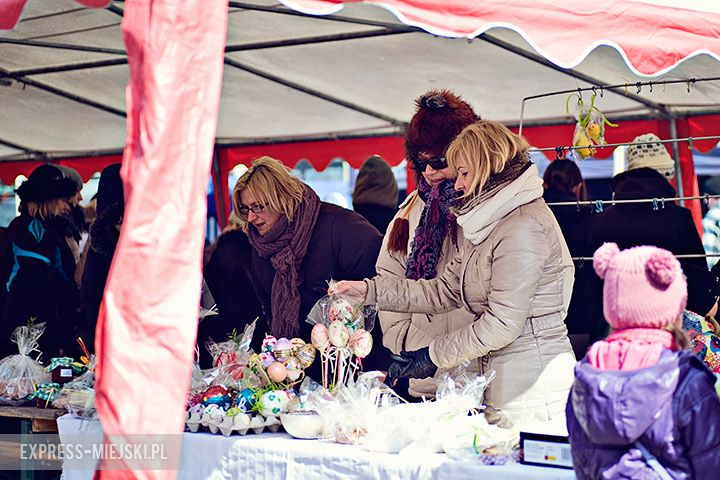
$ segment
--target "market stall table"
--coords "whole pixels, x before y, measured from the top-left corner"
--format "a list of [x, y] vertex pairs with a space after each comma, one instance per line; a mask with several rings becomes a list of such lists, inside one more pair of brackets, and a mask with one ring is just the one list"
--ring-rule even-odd
[[[570, 480], [576, 478], [571, 470], [527, 466], [518, 464], [499, 466], [486, 466], [477, 461], [456, 461], [443, 454], [426, 455], [421, 458], [391, 454], [370, 452], [358, 446], [345, 445], [316, 440], [297, 440], [284, 433], [264, 433], [260, 435], [249, 433], [245, 436], [234, 435], [229, 437], [207, 433], [185, 433], [183, 439], [183, 450], [178, 478], [192, 480], [209, 479], [263, 478], [268, 479], [300, 478], [304, 480], [323, 479], [380, 479], [389, 478], [501, 480]], [[101, 442], [102, 430], [98, 421], [84, 419], [70, 415], [58, 418], [58, 427], [61, 441], [70, 438], [76, 441], [78, 434], [84, 434], [88, 443]], [[92, 471], [66, 469], [63, 473], [64, 480], [88, 480], [92, 478]]]

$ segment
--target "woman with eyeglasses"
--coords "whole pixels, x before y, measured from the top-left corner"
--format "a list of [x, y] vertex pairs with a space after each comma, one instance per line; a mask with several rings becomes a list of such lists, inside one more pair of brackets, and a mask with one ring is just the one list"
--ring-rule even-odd
[[486, 418], [502, 427], [515, 427], [542, 422], [553, 422], [559, 429], [565, 425], [565, 405], [572, 382], [575, 359], [564, 322], [573, 283], [573, 264], [558, 224], [542, 198], [543, 188], [537, 169], [529, 160], [527, 142], [497, 122], [481, 120], [465, 128], [449, 146], [446, 155], [450, 168], [458, 175], [454, 186], [462, 195], [460, 204], [455, 211], [464, 236], [459, 253], [435, 279], [415, 280], [383, 276], [361, 282], [340, 282], [333, 287], [333, 292], [364, 300], [382, 310], [408, 311], [433, 313], [450, 311], [463, 307], [475, 316], [467, 326], [434, 338], [426, 348], [401, 352], [389, 369], [389, 380], [399, 377], [426, 378], [434, 375], [439, 368], [448, 369], [479, 358], [482, 373], [497, 375], [485, 390]]
[[278, 337], [300, 337], [309, 342], [311, 327], [305, 320], [312, 306], [327, 293], [328, 280], [342, 278], [361, 279], [375, 274], [375, 265], [382, 238], [378, 231], [361, 216], [355, 212], [321, 201], [313, 190], [291, 174], [280, 162], [269, 157], [263, 157], [254, 161], [251, 168], [239, 179], [233, 191], [233, 206], [247, 235], [251, 248], [248, 273], [262, 309], [262, 318], [256, 329], [256, 341], [266, 333]]
[[[433, 279], [459, 251], [462, 235], [458, 228], [455, 215], [451, 210], [458, 203], [458, 195], [454, 187], [454, 173], [448, 165], [444, 155], [449, 144], [463, 128], [479, 119], [469, 104], [450, 91], [429, 91], [416, 100], [417, 109], [408, 126], [405, 141], [406, 160], [414, 171], [417, 189], [411, 193], [401, 206], [385, 237], [376, 266], [378, 274], [400, 279]], [[383, 344], [394, 353], [426, 347], [437, 337], [470, 324], [474, 317], [464, 309], [460, 308], [450, 312], [436, 313], [420, 313], [381, 311], [379, 317], [383, 331]], [[406, 387], [411, 398], [434, 397], [437, 387], [434, 378], [422, 379], [411, 379], [408, 387], [405, 379], [394, 388], [403, 395]], [[477, 371], [479, 366], [474, 362], [470, 369]]]

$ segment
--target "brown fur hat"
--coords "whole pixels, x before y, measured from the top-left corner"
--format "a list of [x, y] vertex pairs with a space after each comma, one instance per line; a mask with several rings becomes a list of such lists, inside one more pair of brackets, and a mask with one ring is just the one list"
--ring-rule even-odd
[[470, 105], [457, 95], [447, 90], [432, 90], [422, 95], [415, 101], [417, 110], [406, 130], [405, 149], [407, 161], [411, 161], [423, 152], [436, 156], [442, 156], [453, 139], [467, 126], [480, 119], [475, 113]]

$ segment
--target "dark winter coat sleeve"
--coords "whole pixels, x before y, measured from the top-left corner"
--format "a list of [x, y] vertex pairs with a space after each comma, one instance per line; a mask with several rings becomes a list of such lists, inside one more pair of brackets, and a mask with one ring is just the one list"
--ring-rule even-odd
[[78, 333], [88, 348], [92, 349], [92, 345], [94, 345], [95, 331], [100, 305], [106, 284], [112, 258], [104, 256], [100, 254], [91, 248], [88, 249], [80, 287], [81, 305], [83, 317], [83, 322], [80, 326]]
[[353, 212], [348, 211], [346, 215], [336, 215], [331, 232], [333, 253], [338, 262], [341, 275], [341, 279], [360, 279], [373, 277], [376, 273], [375, 266], [382, 242], [382, 236], [377, 229], [361, 216]]

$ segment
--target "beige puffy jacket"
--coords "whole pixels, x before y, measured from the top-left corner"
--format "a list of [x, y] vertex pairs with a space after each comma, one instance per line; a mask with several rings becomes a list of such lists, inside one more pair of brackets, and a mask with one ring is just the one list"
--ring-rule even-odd
[[575, 360], [564, 323], [572, 289], [574, 270], [570, 255], [555, 218], [540, 196], [542, 191], [540, 182], [540, 193], [527, 203], [513, 205], [521, 196], [508, 191], [508, 198], [503, 201], [514, 209], [490, 225], [489, 232], [477, 245], [471, 242], [472, 234], [464, 224], [466, 238], [461, 247], [461, 252], [436, 279], [416, 281], [380, 276], [368, 281], [367, 303], [375, 303], [380, 310], [409, 311], [425, 313], [451, 311], [462, 306], [475, 315], [474, 323], [436, 338], [430, 343], [430, 358], [441, 368], [451, 368], [467, 360], [480, 358], [481, 372], [495, 371], [496, 377], [485, 392], [486, 415], [489, 421], [506, 427], [546, 421], [552, 421], [564, 425], [564, 409], [572, 382]]
[[[435, 338], [469, 325], [473, 322], [475, 315], [462, 308], [445, 313], [400, 313], [385, 311], [379, 312], [379, 318], [383, 333], [383, 344], [395, 354], [403, 350], [409, 351], [428, 346]], [[401, 252], [389, 252], [387, 246], [392, 226], [385, 236], [376, 266], [378, 275], [402, 279], [406, 278], [407, 255]], [[408, 253], [425, 204], [415, 190], [401, 205], [395, 219], [404, 215], [409, 223]], [[418, 397], [434, 397], [437, 387], [435, 379], [411, 379], [409, 391], [411, 395]], [[446, 237], [437, 267], [438, 274], [442, 273], [446, 264], [459, 253], [459, 246], [463, 240], [461, 231], [458, 231], [458, 246], [454, 245], [450, 237]], [[470, 367], [471, 371], [479, 371], [479, 360], [474, 360]]]

